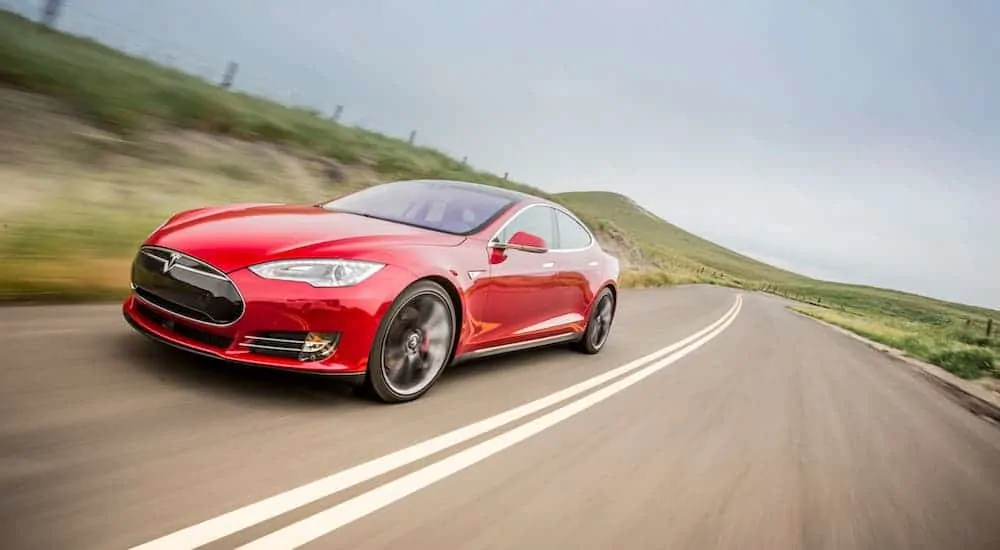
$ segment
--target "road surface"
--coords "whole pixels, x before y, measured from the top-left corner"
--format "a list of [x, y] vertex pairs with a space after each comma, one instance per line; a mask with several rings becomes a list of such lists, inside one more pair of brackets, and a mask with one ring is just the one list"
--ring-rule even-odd
[[[966, 411], [900, 365], [852, 339], [790, 312], [775, 298], [708, 286], [624, 292], [611, 341], [601, 355], [585, 356], [558, 348], [466, 364], [449, 371], [423, 400], [397, 407], [361, 401], [328, 380], [229, 366], [162, 347], [129, 331], [115, 306], [1, 308], [0, 321], [0, 546], [9, 549], [222, 548], [477, 549], [742, 548], [983, 549], [1000, 547], [1000, 428]], [[647, 366], [632, 361], [682, 340]], [[493, 417], [562, 390], [566, 391], [532, 407]], [[467, 426], [447, 442], [432, 438]], [[469, 425], [492, 417], [491, 426]]]

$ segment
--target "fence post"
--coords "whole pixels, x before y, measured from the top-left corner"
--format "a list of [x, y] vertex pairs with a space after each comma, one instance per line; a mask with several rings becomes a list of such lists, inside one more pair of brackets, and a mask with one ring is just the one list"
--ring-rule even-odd
[[41, 15], [41, 23], [47, 27], [53, 27], [63, 6], [64, 0], [46, 0]]
[[993, 326], [993, 320], [994, 319], [990, 318], [987, 320], [986, 331], [986, 336], [988, 339], [991, 335]]
[[221, 87], [228, 89], [231, 87], [235, 76], [238, 70], [238, 64], [231, 60], [228, 64], [221, 83], [220, 82]]
[[408, 142], [411, 146], [414, 143], [417, 132], [416, 130], [412, 130], [409, 136]]

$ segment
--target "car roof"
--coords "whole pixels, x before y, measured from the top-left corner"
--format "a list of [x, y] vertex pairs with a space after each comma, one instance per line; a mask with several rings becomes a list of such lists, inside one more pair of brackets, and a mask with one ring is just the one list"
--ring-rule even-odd
[[470, 182], [457, 180], [435, 179], [414, 179], [398, 181], [394, 183], [428, 183], [443, 187], [449, 187], [459, 189], [473, 190], [478, 192], [508, 199], [514, 202], [533, 201], [545, 201], [541, 198], [527, 193], [501, 187]]

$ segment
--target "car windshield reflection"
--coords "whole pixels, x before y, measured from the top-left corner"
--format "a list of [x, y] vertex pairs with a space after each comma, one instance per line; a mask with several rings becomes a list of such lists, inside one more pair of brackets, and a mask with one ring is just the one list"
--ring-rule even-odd
[[369, 188], [320, 205], [325, 209], [405, 224], [450, 234], [465, 235], [477, 232], [494, 220], [521, 197], [518, 193], [501, 189], [464, 183], [432, 180], [413, 180], [385, 184]]

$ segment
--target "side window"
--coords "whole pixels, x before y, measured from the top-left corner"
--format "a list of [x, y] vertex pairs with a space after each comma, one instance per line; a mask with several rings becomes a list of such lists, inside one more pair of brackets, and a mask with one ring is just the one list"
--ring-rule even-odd
[[555, 246], [555, 227], [551, 208], [543, 206], [534, 206], [526, 209], [515, 217], [498, 236], [500, 242], [506, 243], [516, 233], [520, 231], [529, 232], [542, 238], [549, 247]]
[[556, 215], [559, 238], [559, 249], [574, 249], [585, 248], [591, 244], [591, 237], [587, 230], [577, 221], [563, 212], [557, 210]]

